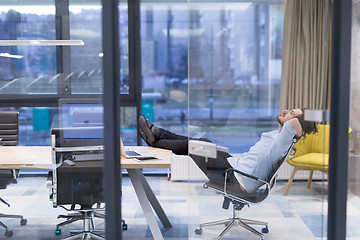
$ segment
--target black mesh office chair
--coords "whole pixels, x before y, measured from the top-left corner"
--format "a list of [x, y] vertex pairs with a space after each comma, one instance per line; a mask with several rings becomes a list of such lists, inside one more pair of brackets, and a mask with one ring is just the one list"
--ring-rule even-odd
[[[262, 239], [264, 239], [264, 233], [269, 231], [267, 222], [260, 221], [240, 218], [238, 215], [240, 210], [245, 206], [249, 206], [252, 204], [259, 203], [266, 199], [270, 193], [271, 189], [275, 183], [276, 177], [276, 172], [288, 157], [293, 157], [296, 151], [294, 147], [296, 141], [295, 138], [293, 143], [290, 147], [287, 154], [281, 159], [280, 159], [270, 175], [269, 179], [260, 179], [255, 176], [250, 175], [232, 168], [225, 170], [223, 179], [213, 179], [204, 184], [204, 188], [208, 188], [213, 190], [217, 193], [223, 195], [224, 199], [222, 207], [226, 210], [232, 202], [233, 206], [233, 213], [232, 217], [228, 219], [209, 222], [201, 224], [199, 228], [194, 231], [198, 235], [202, 234], [202, 228], [208, 226], [221, 225], [225, 224], [225, 228], [218, 236], [218, 240], [225, 234], [235, 225], [241, 226], [257, 235]], [[235, 172], [263, 183], [263, 187], [259, 188], [256, 192], [250, 193], [245, 192], [240, 188], [239, 184], [234, 175]], [[201, 156], [205, 156], [200, 154], [199, 151], [194, 150], [189, 146], [189, 152], [191, 157]], [[249, 225], [260, 225], [264, 226], [261, 233]], [[214, 144], [215, 150], [217, 146]], [[215, 154], [212, 158], [216, 158]], [[206, 156], [204, 157], [212, 157], [210, 156]], [[201, 149], [202, 152], [204, 149]], [[206, 149], [207, 152], [210, 152]]]
[[[61, 128], [51, 130], [53, 167], [52, 172], [49, 173], [48, 186], [50, 186], [50, 198], [53, 202], [54, 208], [59, 206], [69, 211], [74, 212], [66, 215], [59, 215], [58, 218], [65, 218], [66, 220], [56, 225], [55, 234], [61, 235], [61, 227], [76, 221], [83, 221], [83, 229], [78, 231], [74, 230], [70, 231], [73, 235], [65, 239], [105, 239], [98, 234], [103, 233], [105, 230], [95, 229], [94, 217], [105, 219], [103, 179], [103, 157], [99, 159], [103, 153], [103, 139], [99, 138], [82, 138], [83, 135], [92, 135], [92, 132], [103, 131], [100, 128], [82, 127], [78, 128]], [[122, 229], [127, 230], [127, 224], [122, 219]]]
[[[5, 146], [14, 146], [18, 145], [19, 141], [19, 122], [18, 120], [19, 116], [19, 112], [12, 112], [0, 112], [0, 145]], [[6, 189], [10, 183], [16, 183], [19, 172], [19, 170], [11, 169], [0, 169], [0, 189]], [[0, 218], [20, 218], [20, 225], [26, 225], [27, 221], [22, 215], [14, 215], [4, 214], [0, 213]], [[4, 223], [0, 221], [0, 225], [6, 229], [5, 236], [10, 237], [14, 234]], [[10, 204], [0, 197], [0, 201], [10, 207]]]
[[[73, 139], [64, 137], [64, 134], [73, 134], [69, 131], [77, 131], [77, 129], [51, 129], [52, 142], [53, 168], [49, 175], [48, 181], [50, 186], [50, 198], [53, 202], [53, 207], [59, 206], [72, 213], [65, 215], [59, 215], [58, 218], [65, 218], [66, 220], [56, 225], [55, 234], [61, 235], [61, 227], [76, 221], [83, 221], [83, 229], [79, 231], [70, 231], [73, 235], [65, 239], [105, 239], [94, 232], [98, 232], [94, 224], [94, 217], [105, 218], [102, 212], [105, 208], [100, 205], [104, 202], [103, 193], [103, 160], [74, 162], [74, 164], [67, 164], [69, 160], [72, 163], [73, 152], [82, 153], [76, 149], [79, 147], [101, 146], [103, 142], [99, 139]], [[88, 128], [83, 128], [74, 134], [81, 134], [81, 131], [88, 131]], [[83, 152], [88, 152], [85, 148]], [[102, 149], [98, 148], [99, 152]]]

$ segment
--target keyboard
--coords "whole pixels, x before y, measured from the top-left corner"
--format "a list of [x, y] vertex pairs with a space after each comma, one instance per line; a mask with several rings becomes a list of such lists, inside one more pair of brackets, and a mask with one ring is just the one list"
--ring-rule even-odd
[[94, 153], [92, 154], [86, 154], [74, 155], [72, 156], [76, 159], [74, 159], [75, 163], [77, 161], [83, 161], [100, 160], [104, 160], [104, 153]]
[[128, 157], [136, 156], [140, 156], [142, 155], [132, 150], [125, 150], [125, 152]]

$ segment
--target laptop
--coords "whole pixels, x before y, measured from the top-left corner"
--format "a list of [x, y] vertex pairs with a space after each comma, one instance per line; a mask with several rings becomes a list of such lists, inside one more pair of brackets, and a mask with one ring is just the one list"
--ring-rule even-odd
[[134, 150], [126, 147], [125, 148], [122, 140], [120, 136], [120, 140], [121, 156], [122, 156], [126, 158], [131, 158], [143, 160], [154, 159], [160, 159], [157, 157], [153, 154], [149, 152], [144, 149], [138, 150]]

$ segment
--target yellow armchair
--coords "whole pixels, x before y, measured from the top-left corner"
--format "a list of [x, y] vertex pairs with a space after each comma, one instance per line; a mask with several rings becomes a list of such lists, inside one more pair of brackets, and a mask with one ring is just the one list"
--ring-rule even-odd
[[[301, 138], [295, 145], [297, 151], [294, 158], [288, 158], [287, 163], [294, 167], [293, 171], [288, 181], [284, 194], [286, 196], [297, 171], [302, 170], [306, 170], [310, 171], [307, 186], [307, 188], [310, 188], [314, 170], [322, 171], [328, 175], [329, 149], [330, 129], [330, 125], [322, 125], [317, 125], [318, 129], [318, 133], [312, 134], [307, 134], [305, 139]], [[352, 129], [349, 127], [349, 141], [350, 141]]]

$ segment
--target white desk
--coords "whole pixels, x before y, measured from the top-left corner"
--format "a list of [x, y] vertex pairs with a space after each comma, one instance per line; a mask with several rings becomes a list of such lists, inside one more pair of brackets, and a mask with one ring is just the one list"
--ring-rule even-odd
[[[127, 170], [143, 212], [153, 236], [157, 240], [163, 240], [163, 237], [155, 217], [154, 210], [164, 227], [172, 227], [170, 222], [156, 197], [141, 171], [144, 168], [170, 168], [172, 152], [168, 150], [161, 149], [150, 147], [137, 146], [132, 148], [134, 149], [143, 148], [161, 158], [161, 160], [150, 160], [141, 162], [130, 159], [121, 158], [121, 167]], [[0, 147], [0, 168], [5, 169], [52, 169], [51, 152], [51, 146], [7, 146], [5, 147]]]

